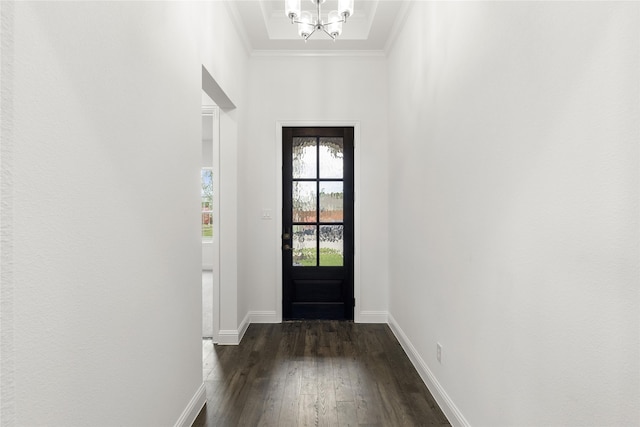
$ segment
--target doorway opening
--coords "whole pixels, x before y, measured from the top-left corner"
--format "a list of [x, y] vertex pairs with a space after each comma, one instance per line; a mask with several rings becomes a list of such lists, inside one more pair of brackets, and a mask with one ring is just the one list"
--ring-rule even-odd
[[202, 99], [202, 144], [201, 177], [201, 212], [202, 264], [202, 337], [218, 343], [218, 336], [220, 315], [219, 311], [220, 279], [220, 163], [219, 155], [220, 151], [220, 122], [219, 108], [203, 90]]
[[355, 303], [354, 292], [354, 127], [282, 127], [282, 311], [284, 320], [303, 319], [328, 319], [353, 320]]

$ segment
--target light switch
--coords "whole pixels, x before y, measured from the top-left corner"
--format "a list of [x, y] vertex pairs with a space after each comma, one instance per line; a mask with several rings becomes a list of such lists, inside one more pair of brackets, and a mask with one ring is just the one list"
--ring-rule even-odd
[[270, 209], [262, 209], [261, 218], [264, 220], [271, 220], [272, 218], [272, 210]]

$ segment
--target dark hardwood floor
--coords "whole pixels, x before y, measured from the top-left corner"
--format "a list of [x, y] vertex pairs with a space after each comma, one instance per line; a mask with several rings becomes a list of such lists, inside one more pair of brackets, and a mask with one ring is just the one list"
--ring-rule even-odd
[[210, 341], [204, 341], [203, 352], [207, 403], [193, 425], [198, 427], [207, 426], [403, 426], [450, 425], [387, 325], [331, 321], [306, 321], [277, 324], [251, 324], [239, 346], [213, 346]]

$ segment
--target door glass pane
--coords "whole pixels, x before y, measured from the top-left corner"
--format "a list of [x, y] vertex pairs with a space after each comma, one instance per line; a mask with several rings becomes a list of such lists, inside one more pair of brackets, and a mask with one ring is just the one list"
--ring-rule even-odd
[[344, 266], [343, 256], [344, 250], [343, 229], [343, 225], [334, 225], [330, 226], [320, 226], [320, 266]]
[[292, 161], [293, 178], [317, 178], [317, 158], [316, 139], [307, 137], [293, 137]]
[[292, 190], [293, 222], [316, 222], [316, 182], [292, 182]]
[[203, 168], [201, 171], [201, 199], [202, 221], [201, 229], [202, 231], [202, 236], [204, 240], [208, 240], [212, 238], [213, 234], [213, 220], [212, 216], [213, 206], [213, 177], [211, 168]]
[[320, 178], [343, 178], [343, 138], [320, 138], [320, 144], [319, 148], [320, 158]]
[[317, 245], [316, 240], [317, 238], [315, 225], [311, 226], [307, 225], [302, 226], [298, 225], [293, 227], [293, 234], [292, 238], [293, 246], [293, 266], [317, 266]]
[[343, 202], [344, 198], [343, 183], [342, 181], [335, 182], [329, 181], [324, 182], [320, 182], [320, 222], [343, 222]]

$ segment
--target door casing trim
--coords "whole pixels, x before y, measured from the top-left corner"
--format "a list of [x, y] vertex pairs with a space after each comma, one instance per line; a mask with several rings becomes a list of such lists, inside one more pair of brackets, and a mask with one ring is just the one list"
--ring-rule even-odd
[[282, 204], [283, 200], [282, 187], [282, 127], [354, 127], [354, 133], [354, 253], [354, 296], [355, 300], [354, 315], [354, 322], [360, 323], [361, 292], [360, 273], [360, 216], [361, 212], [360, 205], [360, 121], [306, 121], [285, 120], [276, 122], [275, 146], [276, 160], [275, 168], [276, 172], [275, 180], [276, 196], [274, 214], [275, 227], [273, 236], [275, 257], [275, 282], [276, 322], [282, 322], [282, 243], [281, 237], [282, 233]]

